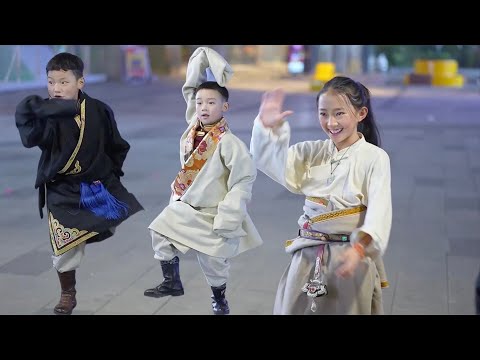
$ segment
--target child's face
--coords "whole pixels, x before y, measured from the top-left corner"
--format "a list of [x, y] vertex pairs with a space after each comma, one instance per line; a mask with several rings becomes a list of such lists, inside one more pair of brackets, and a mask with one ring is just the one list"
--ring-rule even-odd
[[49, 71], [47, 75], [48, 83], [48, 93], [51, 98], [60, 98], [68, 100], [78, 100], [78, 91], [82, 89], [84, 85], [84, 78], [76, 79], [74, 74], [71, 70], [65, 71], [61, 70], [59, 71], [53, 70], [55, 71]]
[[364, 119], [369, 111], [364, 107], [358, 111], [351, 105], [345, 96], [341, 96], [328, 90], [328, 92], [319, 97], [318, 110], [319, 120], [322, 128], [334, 143], [339, 151], [340, 150], [349, 146], [356, 142], [359, 138], [357, 131], [357, 124]]
[[220, 120], [223, 116], [223, 113], [228, 110], [228, 103], [223, 101], [223, 99], [221, 95], [218, 91], [210, 89], [202, 89], [197, 92], [196, 97], [196, 110], [197, 118], [201, 120], [204, 125], [208, 125], [213, 124]]

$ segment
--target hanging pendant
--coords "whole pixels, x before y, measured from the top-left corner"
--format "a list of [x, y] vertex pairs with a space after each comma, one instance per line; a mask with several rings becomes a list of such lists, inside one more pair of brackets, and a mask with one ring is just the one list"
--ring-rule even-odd
[[321, 257], [317, 255], [314, 274], [313, 278], [309, 281], [302, 287], [302, 291], [306, 293], [308, 297], [312, 297], [313, 298], [323, 296], [328, 294], [327, 287], [324, 280], [324, 275], [321, 270]]
[[328, 185], [332, 184], [335, 178], [334, 174], [333, 176], [332, 174], [327, 180], [327, 185]]
[[317, 279], [313, 279], [308, 282], [303, 286], [302, 291], [306, 293], [308, 297], [314, 297], [312, 298], [324, 296], [328, 294], [328, 290], [326, 284], [321, 280]]

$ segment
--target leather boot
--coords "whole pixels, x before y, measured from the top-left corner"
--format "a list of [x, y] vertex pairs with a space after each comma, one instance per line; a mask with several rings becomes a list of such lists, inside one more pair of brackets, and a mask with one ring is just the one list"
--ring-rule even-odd
[[171, 295], [172, 296], [179, 296], [184, 295], [184, 291], [182, 283], [180, 279], [179, 268], [179, 259], [176, 255], [172, 260], [168, 261], [160, 261], [163, 274], [164, 280], [161, 284], [153, 288], [145, 290], [144, 295], [157, 298]]
[[61, 286], [61, 295], [59, 303], [54, 307], [54, 313], [58, 315], [70, 315], [77, 304], [76, 299], [76, 291], [75, 287], [76, 283], [75, 274], [75, 270], [65, 272], [61, 273], [57, 271]]
[[229, 305], [228, 307], [228, 302], [225, 297], [226, 288], [226, 284], [223, 285], [219, 287], [211, 287], [213, 294], [211, 297], [212, 299], [212, 307], [214, 315], [228, 315], [230, 312]]

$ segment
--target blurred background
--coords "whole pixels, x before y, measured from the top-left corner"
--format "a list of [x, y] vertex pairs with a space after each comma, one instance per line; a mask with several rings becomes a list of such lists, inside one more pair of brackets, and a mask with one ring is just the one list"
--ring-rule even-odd
[[[227, 85], [230, 93], [229, 125], [233, 132], [248, 145], [262, 92], [281, 86], [286, 92], [285, 108], [294, 111], [290, 119], [293, 142], [326, 138], [318, 122], [315, 96], [324, 83], [337, 74], [348, 75], [366, 85], [372, 93], [372, 104], [382, 138], [382, 146], [390, 156], [392, 177], [393, 221], [389, 245], [384, 260], [391, 287], [383, 291], [385, 312], [392, 315], [433, 314], [475, 315], [475, 281], [480, 269], [480, 59], [480, 45], [207, 45], [219, 51], [233, 67], [234, 75]], [[143, 296], [144, 290], [158, 284], [162, 278], [160, 266], [154, 258], [147, 226], [169, 202], [171, 182], [179, 171], [178, 141], [185, 128], [185, 103], [181, 90], [189, 57], [199, 45], [0, 45], [0, 230], [0, 314], [52, 314], [59, 295], [57, 274], [52, 268], [47, 223], [39, 218], [37, 206], [38, 196], [34, 183], [40, 150], [23, 148], [14, 119], [16, 105], [26, 96], [35, 93], [47, 96], [45, 67], [49, 59], [58, 52], [69, 51], [81, 56], [85, 63], [86, 94], [108, 103], [114, 111], [119, 129], [131, 146], [124, 168], [124, 183], [146, 209], [121, 225], [112, 240], [89, 246], [77, 277], [78, 305], [73, 314], [211, 314], [210, 292], [192, 251], [181, 258], [181, 272], [185, 290], [184, 297], [154, 299]], [[248, 210], [264, 240], [264, 245], [233, 259], [227, 295], [233, 314], [271, 315], [278, 280], [290, 260], [283, 247], [284, 241], [295, 236], [304, 199], [287, 191], [259, 171]]]
[[[250, 76], [269, 78], [296, 77], [309, 77], [312, 82], [311, 86], [314, 91], [322, 83], [338, 73], [354, 76], [367, 75], [376, 75], [377, 82], [460, 87], [467, 85], [476, 85], [480, 76], [480, 45], [206, 45], [218, 50], [233, 66], [239, 78], [244, 72]], [[55, 54], [66, 50], [81, 56], [85, 63], [85, 73], [90, 83], [109, 80], [117, 80], [137, 82], [154, 80], [161, 76], [183, 77], [189, 57], [195, 48], [201, 45], [0, 45], [0, 90], [28, 88], [44, 84], [46, 62]]]

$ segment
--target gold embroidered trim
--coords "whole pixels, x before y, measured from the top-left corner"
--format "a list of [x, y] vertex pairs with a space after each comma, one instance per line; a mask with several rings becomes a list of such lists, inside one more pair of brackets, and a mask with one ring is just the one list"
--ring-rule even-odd
[[49, 224], [50, 238], [53, 249], [56, 256], [60, 255], [71, 249], [81, 243], [98, 234], [97, 232], [89, 232], [86, 230], [80, 230], [76, 228], [67, 228], [60, 224], [58, 220], [54, 218], [51, 212], [49, 212]]
[[79, 115], [76, 115], [74, 118], [74, 119], [76, 122], [78, 127], [80, 128], [81, 126], [81, 120]]
[[82, 169], [78, 160], [77, 160], [75, 164], [75, 165], [74, 169], [67, 173], [66, 175], [71, 175], [75, 174], [80, 173]]
[[314, 202], [322, 205], [327, 206], [329, 202], [327, 199], [319, 197], [315, 197], [307, 196], [306, 199], [312, 202]]
[[285, 247], [287, 247], [291, 245], [294, 241], [294, 239], [289, 239], [291, 240], [286, 240], [285, 243]]
[[58, 173], [61, 174], [65, 173], [72, 164], [74, 160], [77, 155], [81, 145], [83, 141], [84, 132], [85, 128], [85, 100], [81, 103], [80, 122], [81, 122], [80, 129], [80, 134], [79, 139], [75, 148], [72, 154], [66, 164]]
[[345, 209], [334, 211], [327, 213], [319, 215], [310, 219], [309, 222], [311, 224], [324, 221], [330, 220], [336, 218], [355, 214], [360, 213], [366, 210], [366, 206], [362, 205], [361, 206]]

